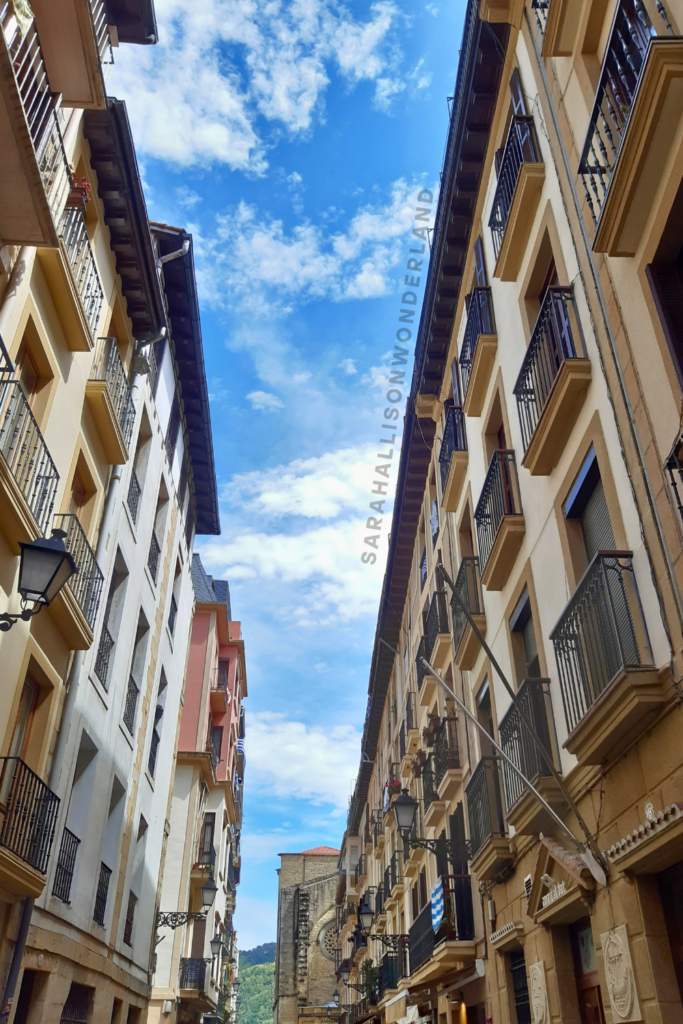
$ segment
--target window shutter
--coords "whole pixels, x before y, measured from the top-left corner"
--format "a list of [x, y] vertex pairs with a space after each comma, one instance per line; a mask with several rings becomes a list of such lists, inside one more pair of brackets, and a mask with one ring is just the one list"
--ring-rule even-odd
[[516, 67], [512, 73], [510, 81], [510, 89], [512, 98], [513, 112], [515, 116], [526, 116], [528, 112], [525, 98], [518, 69]]
[[598, 479], [581, 515], [581, 524], [587, 559], [589, 564], [598, 550], [614, 550], [616, 546], [602, 481]]
[[483, 242], [481, 235], [475, 240], [474, 247], [475, 270], [476, 284], [479, 287], [486, 287], [488, 284], [485, 261], [484, 257]]

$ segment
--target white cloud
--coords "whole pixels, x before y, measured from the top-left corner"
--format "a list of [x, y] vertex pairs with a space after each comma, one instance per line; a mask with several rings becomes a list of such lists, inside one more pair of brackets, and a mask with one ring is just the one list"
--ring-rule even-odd
[[354, 375], [358, 373], [354, 360], [350, 358], [346, 358], [338, 364], [338, 368], [343, 369], [346, 375]]
[[191, 209], [196, 205], [202, 201], [202, 197], [196, 192], [186, 186], [182, 186], [175, 189], [176, 198], [180, 206], [187, 209]]
[[249, 774], [249, 785], [252, 792], [260, 790], [279, 797], [306, 799], [314, 803], [330, 803], [340, 810], [347, 806], [350, 780], [355, 777], [358, 765], [361, 733], [350, 725], [338, 725], [331, 728], [320, 728], [289, 719], [283, 714], [271, 712], [251, 712], [249, 716], [249, 740], [248, 744]]
[[296, 460], [270, 469], [235, 475], [223, 491], [222, 498], [236, 507], [247, 511], [263, 521], [291, 515], [327, 520], [337, 518], [343, 513], [360, 513], [368, 503], [377, 445], [367, 445], [329, 452], [317, 457]]
[[290, 313], [296, 303], [323, 298], [339, 301], [379, 297], [390, 293], [394, 285], [390, 275], [403, 256], [403, 240], [412, 228], [416, 196], [419, 186], [401, 179], [393, 183], [387, 199], [358, 209], [344, 230], [334, 232], [304, 221], [288, 231], [281, 220], [271, 218], [245, 202], [217, 216], [217, 227], [211, 236], [195, 240], [199, 261], [201, 288], [204, 297], [214, 305], [230, 305], [263, 316], [265, 312]]
[[[265, 172], [268, 122], [275, 122], [293, 136], [308, 132], [323, 112], [324, 94], [336, 69], [351, 87], [363, 80], [378, 81], [398, 76], [401, 58], [393, 36], [401, 12], [391, 0], [379, 0], [371, 6], [367, 20], [360, 20], [338, 0], [272, 0], [266, 4], [253, 0], [166, 0], [158, 5], [159, 43], [152, 47], [119, 49], [111, 81], [114, 92], [127, 100], [139, 151], [184, 166], [217, 162], [257, 175]], [[378, 91], [378, 105], [385, 106], [385, 89], [380, 100]]]
[[246, 396], [252, 403], [254, 409], [266, 411], [274, 411], [284, 407], [283, 402], [276, 396], [263, 391], [255, 391], [250, 393]]

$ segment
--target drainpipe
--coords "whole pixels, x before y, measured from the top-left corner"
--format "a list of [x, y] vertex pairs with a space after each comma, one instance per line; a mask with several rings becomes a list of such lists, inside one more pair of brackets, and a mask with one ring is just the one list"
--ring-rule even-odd
[[26, 898], [24, 901], [9, 972], [3, 994], [0, 1010], [0, 1024], [5, 1024], [9, 1017], [11, 1012], [14, 995], [23, 957], [26, 941], [34, 904], [34, 898]]

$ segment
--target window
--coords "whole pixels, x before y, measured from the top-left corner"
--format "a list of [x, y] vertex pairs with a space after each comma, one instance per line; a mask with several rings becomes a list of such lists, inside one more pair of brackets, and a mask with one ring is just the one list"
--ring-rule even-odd
[[514, 950], [509, 955], [509, 964], [511, 976], [517, 1024], [531, 1024], [532, 1020], [526, 970], [524, 950]]
[[663, 331], [679, 381], [683, 384], [683, 304], [680, 299], [683, 294], [683, 183], [682, 181], [671, 209], [654, 258], [653, 262], [646, 267], [646, 271]]
[[135, 909], [139, 898], [130, 889], [124, 928], [123, 940], [125, 944], [132, 946], [132, 941], [135, 913]]
[[569, 520], [574, 520], [580, 529], [580, 535], [585, 554], [585, 566], [590, 563], [599, 550], [615, 551], [616, 545], [603, 484], [594, 448], [592, 446], [578, 474], [570, 493], [563, 506], [565, 517]]
[[197, 862], [200, 867], [207, 866], [213, 866], [215, 853], [214, 843], [215, 823], [215, 812], [207, 812], [204, 817], [199, 844]]
[[530, 599], [526, 587], [510, 618], [509, 625], [513, 643], [513, 651], [518, 680], [519, 684], [526, 678], [537, 678], [541, 676], [540, 662]]
[[76, 983], [72, 983], [60, 1017], [60, 1024], [84, 1024], [87, 1020], [90, 1001], [90, 993], [92, 990]]

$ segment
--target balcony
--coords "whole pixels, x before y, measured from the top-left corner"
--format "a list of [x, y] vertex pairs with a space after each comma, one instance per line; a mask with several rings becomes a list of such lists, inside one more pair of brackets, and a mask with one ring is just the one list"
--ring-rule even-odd
[[[410, 849], [404, 851], [404, 858], [403, 871], [406, 878], [417, 876], [424, 851], [415, 846], [410, 846]], [[418, 800], [414, 824], [411, 833], [411, 838], [414, 839], [424, 835], [423, 828], [423, 816], [421, 807]]]
[[500, 591], [506, 583], [524, 538], [525, 524], [521, 503], [514, 451], [510, 450], [502, 451], [494, 451], [474, 517], [476, 524], [479, 553], [479, 562], [482, 572], [481, 583], [489, 590]]
[[513, 392], [516, 398], [525, 454], [521, 463], [534, 475], [548, 475], [556, 466], [583, 404], [591, 378], [591, 363], [586, 357], [572, 288], [549, 288], [546, 294]]
[[410, 765], [412, 757], [419, 747], [419, 733], [415, 703], [415, 694], [410, 690], [406, 697], [405, 716], [399, 731], [399, 752], [401, 759], [400, 775], [404, 778], [410, 775]]
[[101, 338], [91, 377], [86, 384], [85, 398], [95, 423], [107, 459], [110, 464], [117, 465], [125, 463], [129, 456], [128, 450], [134, 425], [135, 409], [125, 370], [121, 360], [116, 338]]
[[356, 864], [353, 869], [351, 878], [353, 887], [358, 890], [364, 880], [367, 876], [367, 862], [365, 857], [361, 854]]
[[210, 702], [212, 711], [225, 712], [228, 706], [228, 676], [227, 665], [222, 662], [215, 668], [211, 681]]
[[13, 553], [20, 554], [19, 542], [29, 542], [45, 534], [52, 514], [59, 478], [55, 465], [19, 382], [6, 378], [0, 380], [0, 527]]
[[427, 562], [426, 547], [422, 552], [419, 569], [420, 569], [420, 576], [421, 588], [424, 588], [427, 578]]
[[581, 11], [572, 0], [530, 0], [531, 20], [543, 57], [571, 56], [573, 52]]
[[401, 853], [398, 850], [393, 852], [384, 874], [384, 903], [388, 911], [396, 906], [404, 891], [403, 860]]
[[192, 874], [198, 878], [205, 879], [208, 874], [213, 875], [215, 867], [216, 857], [215, 849], [213, 845], [206, 845], [201, 839], [195, 846]]
[[380, 960], [378, 976], [378, 996], [380, 1001], [388, 994], [398, 988], [401, 981], [409, 976], [408, 945], [408, 935], [396, 936], [395, 947], [389, 949]]
[[474, 927], [471, 880], [469, 875], [444, 875], [441, 879], [443, 884], [444, 904], [443, 918], [435, 930], [433, 926], [431, 901], [422, 909], [409, 930], [408, 941], [411, 985], [437, 979], [455, 968], [457, 963], [473, 963], [475, 956]]
[[451, 648], [451, 641], [450, 626], [448, 621], [447, 598], [445, 589], [438, 589], [433, 593], [429, 606], [426, 622], [426, 657], [437, 670], [444, 667]]
[[0, 236], [6, 244], [58, 247], [57, 227], [70, 186], [70, 170], [64, 151], [57, 119], [58, 95], [50, 89], [39, 39], [34, 21], [22, 33], [11, 2], [0, 0], [0, 141], [0, 179], [4, 183], [0, 203]]
[[53, 520], [54, 528], [65, 531], [64, 544], [76, 563], [77, 571], [49, 606], [49, 612], [72, 650], [84, 650], [89, 648], [93, 641], [93, 631], [99, 607], [104, 579], [91, 547], [76, 514], [56, 515]]
[[44, 887], [48, 863], [53, 841], [59, 804], [59, 799], [33, 771], [19, 757], [0, 758], [0, 813], [2, 820], [0, 831], [0, 887], [22, 897], [38, 898]]
[[502, 791], [498, 758], [484, 755], [477, 765], [466, 787], [466, 793], [471, 851], [471, 868], [480, 881], [494, 880], [512, 860], [503, 814]]
[[452, 405], [447, 408], [444, 430], [439, 458], [442, 490], [442, 506], [445, 511], [456, 512], [467, 470], [468, 456], [464, 413], [461, 408]]
[[64, 106], [88, 109], [106, 109], [104, 69], [113, 63], [111, 43], [103, 0], [66, 0], [58, 5], [51, 0], [31, 0], [43, 51], [50, 86], [54, 92], [61, 93]]
[[477, 417], [481, 415], [497, 349], [497, 332], [490, 287], [475, 287], [466, 299], [466, 324], [459, 361], [464, 398], [463, 409], [466, 415]]
[[131, 472], [126, 500], [127, 504], [133, 523], [136, 524], [138, 515], [141, 492], [141, 486], [134, 466], [131, 466]]
[[[565, 805], [565, 800], [548, 766], [520, 718], [517, 708], [512, 704], [499, 725], [500, 745], [504, 752], [554, 809], [559, 810]], [[502, 761], [503, 783], [506, 819], [519, 835], [534, 835], [547, 831], [554, 826], [553, 820], [507, 763]], [[527, 678], [520, 687], [517, 696], [537, 735], [556, 764], [554, 725], [549, 690], [550, 680], [538, 678]]]
[[457, 719], [453, 717], [447, 717], [442, 720], [434, 735], [433, 754], [434, 782], [440, 800], [450, 802], [455, 795], [462, 780], [462, 776], [458, 734], [457, 729]]
[[52, 895], [69, 905], [76, 858], [80, 839], [68, 829], [64, 827], [54, 879]]
[[418, 695], [419, 702], [421, 706], [430, 706], [433, 701], [436, 690], [436, 681], [434, 677], [425, 667], [423, 663], [423, 659], [427, 659], [427, 642], [426, 637], [422, 636], [419, 642], [415, 660]]
[[496, 261], [494, 276], [506, 281], [516, 280], [522, 262], [540, 198], [545, 176], [545, 168], [540, 155], [533, 117], [524, 115], [516, 115], [512, 119], [500, 166], [496, 191], [489, 223], [492, 234]]
[[153, 530], [150, 542], [150, 546], [148, 554], [147, 566], [153, 581], [156, 585], [161, 548], [155, 529]]
[[597, 552], [550, 636], [555, 649], [568, 734], [564, 746], [584, 764], [599, 764], [614, 757], [649, 726], [664, 701], [660, 679], [655, 669], [633, 568], [631, 552]]
[[192, 958], [180, 957], [178, 986], [180, 999], [193, 1005], [196, 1009], [208, 1012], [215, 1008], [216, 998], [209, 995], [207, 991], [209, 986], [210, 972], [207, 977], [207, 968], [211, 963], [211, 958]]
[[683, 116], [683, 38], [674, 38], [665, 3], [657, 4], [659, 15], [652, 21], [644, 4], [621, 0], [606, 48], [600, 79], [579, 166], [586, 202], [595, 230], [593, 250], [615, 256], [633, 256], [637, 251], [656, 196], [670, 175], [676, 136], [672, 126], [679, 125]]
[[373, 854], [376, 860], [380, 858], [385, 845], [385, 836], [383, 816], [381, 810], [374, 811], [373, 836]]
[[103, 624], [101, 631], [99, 643], [94, 665], [94, 672], [105, 690], [108, 690], [109, 672], [112, 651], [115, 645], [115, 641], [108, 629], [106, 625]]
[[128, 732], [132, 736], [134, 731], [137, 703], [139, 695], [139, 687], [131, 674], [129, 677], [123, 713], [123, 722]]
[[440, 799], [436, 783], [434, 758], [431, 753], [422, 765], [420, 772], [422, 783], [424, 814], [424, 823], [426, 827], [437, 827], [444, 815], [448, 806], [445, 800]]
[[[484, 636], [486, 632], [486, 623], [479, 567], [479, 559], [475, 556], [463, 558], [455, 582], [455, 591], [466, 606], [477, 627]], [[451, 598], [451, 610], [453, 626], [453, 637], [455, 652], [454, 660], [458, 668], [469, 671], [473, 668], [481, 648], [479, 641], [470, 624], [459, 605]]]

